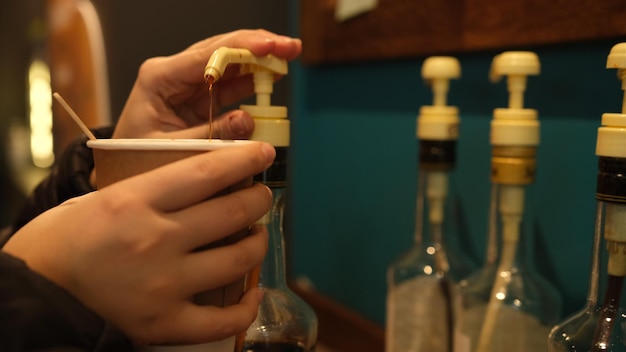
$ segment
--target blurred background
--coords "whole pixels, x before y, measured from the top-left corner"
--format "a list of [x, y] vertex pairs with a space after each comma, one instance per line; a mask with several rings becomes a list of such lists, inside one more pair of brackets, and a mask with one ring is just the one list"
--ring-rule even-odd
[[[507, 106], [506, 85], [489, 83], [488, 74], [492, 57], [505, 49], [535, 50], [541, 61], [541, 76], [530, 77], [524, 106], [537, 109], [542, 123], [536, 183], [535, 267], [558, 287], [564, 299], [564, 316], [583, 306], [586, 295], [595, 205], [594, 193], [596, 172], [595, 139], [602, 112], [621, 112], [622, 92], [615, 71], [605, 69], [606, 56], [613, 45], [626, 38], [623, 34], [608, 31], [599, 37], [514, 45], [476, 47], [469, 51], [434, 45], [429, 50], [407, 50], [397, 55], [371, 55], [366, 58], [314, 55], [290, 64], [290, 75], [278, 83], [272, 102], [288, 105], [292, 126], [289, 217], [288, 228], [290, 277], [307, 283], [339, 305], [376, 326], [384, 325], [386, 265], [413, 242], [417, 154], [415, 136], [416, 119], [420, 106], [431, 103], [431, 92], [420, 76], [421, 63], [429, 54], [455, 54], [462, 66], [462, 78], [452, 82], [448, 103], [459, 107], [461, 114], [458, 165], [452, 181], [464, 231], [464, 248], [479, 265], [484, 255], [489, 194], [489, 125], [493, 108]], [[106, 76], [94, 79], [107, 85], [98, 87], [109, 104], [95, 109], [93, 124], [113, 123], [121, 110], [143, 60], [153, 56], [170, 55], [205, 37], [241, 28], [263, 28], [282, 34], [300, 36], [304, 17], [308, 33], [319, 23], [319, 41], [303, 42], [318, 50], [324, 38], [338, 40], [328, 29], [327, 18], [317, 20], [315, 12], [301, 13], [301, 2], [284, 0], [211, 2], [207, 1], [149, 1], [93, 0], [100, 23]], [[47, 64], [54, 53], [45, 46], [51, 40], [45, 8], [56, 1], [0, 0], [0, 136], [2, 143], [0, 158], [0, 225], [7, 226], [26, 195], [49, 168], [50, 157], [43, 152], [37, 165], [31, 156], [29, 120], [31, 115], [29, 73], [38, 59]], [[65, 141], [81, 133], [65, 118], [39, 132], [57, 154]], [[370, 50], [386, 53], [385, 44], [372, 40]], [[450, 40], [426, 33], [431, 43]], [[46, 139], [45, 134], [59, 134], [57, 140]], [[321, 7], [332, 7], [335, 2], [319, 2]], [[334, 45], [350, 47], [348, 42], [338, 42]], [[55, 130], [68, 121], [63, 132]]]

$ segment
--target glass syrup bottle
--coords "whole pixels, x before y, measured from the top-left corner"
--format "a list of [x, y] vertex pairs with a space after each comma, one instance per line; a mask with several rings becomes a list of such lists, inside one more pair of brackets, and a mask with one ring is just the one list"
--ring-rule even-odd
[[491, 127], [492, 158], [491, 163], [492, 198], [491, 199], [487, 261], [483, 267], [459, 284], [460, 308], [455, 336], [455, 352], [536, 351], [546, 351], [547, 337], [550, 328], [560, 317], [561, 298], [557, 290], [533, 268], [531, 251], [532, 235], [532, 200], [532, 184], [534, 180], [536, 147], [539, 141], [539, 125], [536, 110], [523, 108], [523, 93], [526, 83], [526, 74], [539, 74], [539, 61], [536, 55], [530, 52], [505, 52], [495, 57], [492, 64], [492, 78], [496, 79], [503, 75], [508, 75], [508, 85], [510, 96], [508, 109], [495, 109]]
[[272, 189], [273, 197], [272, 206], [265, 219], [269, 234], [269, 249], [261, 268], [259, 279], [259, 285], [264, 292], [264, 298], [260, 305], [257, 318], [246, 332], [242, 349], [235, 352], [307, 352], [314, 351], [317, 337], [317, 318], [312, 308], [287, 286], [283, 228], [283, 222], [285, 203], [286, 164], [287, 152], [287, 147], [276, 147], [277, 154], [274, 164], [264, 173], [255, 177], [255, 181], [263, 183]]
[[[549, 336], [549, 352], [586, 352], [607, 351], [611, 352], [626, 351], [626, 291], [623, 284], [626, 273], [626, 105], [623, 105], [621, 114], [609, 113], [602, 114], [602, 126], [598, 129], [596, 151], [598, 158], [598, 172], [596, 188], [596, 210], [590, 279], [586, 304], [583, 309], [569, 317], [554, 327]], [[607, 59], [607, 68], [618, 68], [620, 77], [624, 84], [626, 76], [626, 43], [614, 45]]]
[[452, 254], [444, 242], [444, 233], [448, 236], [455, 235], [448, 202], [448, 177], [455, 164], [459, 120], [457, 107], [446, 106], [445, 98], [448, 88], [448, 79], [460, 77], [460, 65], [455, 57], [431, 57], [426, 59], [422, 67], [422, 75], [430, 82], [435, 92], [433, 106], [422, 106], [418, 120], [417, 135], [420, 147], [416, 213], [415, 241], [412, 247], [389, 265], [387, 273], [388, 292], [387, 297], [386, 352], [415, 352], [419, 351], [444, 352], [452, 351], [452, 327], [454, 319], [453, 298], [454, 283], [468, 274], [473, 268], [473, 263], [461, 252]]
[[228, 48], [222, 57], [228, 57], [231, 63], [241, 60], [252, 73], [256, 96], [256, 105], [241, 105], [241, 109], [248, 112], [254, 118], [255, 128], [250, 140], [263, 141], [272, 144], [276, 150], [276, 157], [272, 165], [263, 173], [255, 176], [255, 182], [261, 182], [272, 189], [273, 197], [271, 209], [260, 221], [267, 226], [269, 234], [269, 249], [261, 266], [258, 285], [264, 291], [264, 297], [259, 307], [257, 318], [247, 330], [236, 338], [235, 352], [311, 352], [315, 350], [317, 339], [317, 316], [310, 306], [290, 289], [287, 283], [284, 238], [284, 215], [286, 198], [288, 149], [290, 144], [290, 122], [287, 118], [287, 108], [283, 106], [274, 106], [270, 104], [270, 95], [272, 91], [275, 73], [287, 74], [286, 61], [270, 56], [261, 58], [249, 57], [251, 52]]

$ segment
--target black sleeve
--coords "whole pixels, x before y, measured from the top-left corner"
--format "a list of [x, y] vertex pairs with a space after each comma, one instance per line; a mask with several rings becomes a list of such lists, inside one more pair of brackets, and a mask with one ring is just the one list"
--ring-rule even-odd
[[[86, 146], [87, 136], [75, 140], [72, 144], [68, 146], [52, 168], [49, 175], [40, 183], [26, 201], [12, 225], [13, 233], [37, 216], [49, 209], [60, 204], [68, 199], [88, 193], [94, 190], [89, 181], [90, 174], [94, 166], [93, 156], [91, 149]], [[110, 138], [113, 131], [112, 127], [97, 129], [93, 131], [94, 135], [98, 138]], [[0, 242], [0, 247], [1, 245], [5, 242]]]
[[[80, 351], [133, 351], [133, 346], [130, 340], [62, 288], [30, 269], [20, 260], [0, 250], [0, 351], [16, 352], [23, 351], [73, 352]], [[58, 159], [47, 178], [39, 184], [20, 211], [11, 229], [0, 230], [0, 248], [21, 227], [45, 211], [71, 198], [93, 191], [89, 179], [93, 164], [92, 152], [86, 145], [86, 137], [77, 140], [67, 148], [62, 156]], [[98, 138], [109, 138], [112, 133], [112, 127], [93, 131]]]
[[0, 251], [0, 351], [14, 352], [27, 351], [102, 351], [121, 352], [134, 350], [132, 343], [118, 331], [84, 306], [71, 295], [53, 283], [32, 271], [20, 260]]

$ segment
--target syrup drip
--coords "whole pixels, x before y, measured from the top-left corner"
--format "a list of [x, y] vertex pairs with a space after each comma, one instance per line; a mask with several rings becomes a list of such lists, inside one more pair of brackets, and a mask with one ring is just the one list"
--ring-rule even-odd
[[213, 92], [213, 87], [214, 79], [211, 75], [206, 77], [206, 82], [208, 86], [209, 96], [209, 104], [208, 125], [208, 130], [207, 135], [209, 140], [213, 139], [212, 138], [213, 122], [213, 99], [214, 101]]

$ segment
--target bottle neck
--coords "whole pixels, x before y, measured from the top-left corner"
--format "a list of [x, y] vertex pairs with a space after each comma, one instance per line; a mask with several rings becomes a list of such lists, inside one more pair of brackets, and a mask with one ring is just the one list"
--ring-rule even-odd
[[449, 221], [446, 217], [445, 210], [448, 197], [448, 186], [449, 172], [453, 169], [456, 159], [456, 141], [419, 140], [418, 180], [417, 184], [415, 240], [416, 245], [439, 248], [443, 245], [444, 222]]
[[415, 241], [416, 245], [426, 247], [433, 246], [436, 248], [443, 246], [443, 233], [444, 221], [447, 221], [445, 211], [448, 188], [448, 173], [444, 171], [435, 171], [420, 169], [418, 176], [418, 182], [416, 202], [416, 210]]
[[287, 289], [284, 231], [284, 216], [286, 197], [286, 189], [287, 157], [288, 147], [276, 147], [276, 156], [272, 165], [261, 174], [255, 176], [254, 181], [262, 183], [271, 188], [273, 196], [271, 210], [263, 217], [262, 221], [267, 227], [269, 235], [268, 244], [268, 250], [261, 267], [259, 281], [260, 287]]
[[536, 148], [532, 146], [500, 146], [494, 145], [492, 149], [491, 166], [491, 177], [492, 187], [489, 214], [488, 244], [486, 254], [486, 265], [499, 264], [499, 271], [507, 271], [525, 264], [525, 250], [532, 248], [528, 242], [532, 240], [532, 236], [522, 234], [533, 230], [531, 223], [532, 217], [532, 206], [526, 206], [533, 203], [527, 200], [529, 187], [534, 181], [536, 166]]
[[532, 254], [528, 252], [532, 245], [532, 212], [527, 199], [529, 189], [528, 186], [493, 184], [491, 194], [492, 194], [489, 212], [488, 239], [485, 262], [487, 266], [497, 266], [499, 271], [521, 270], [528, 266], [530, 262], [525, 259]]
[[266, 216], [267, 220], [266, 224], [269, 234], [268, 247], [268, 251], [262, 265], [259, 280], [261, 287], [274, 288], [283, 288], [287, 286], [286, 273], [285, 251], [283, 231], [285, 200], [285, 187], [271, 187], [273, 195], [272, 208]]
[[588, 295], [588, 303], [593, 306], [614, 305], [626, 305], [626, 289], [623, 289], [622, 281], [626, 275], [626, 225], [626, 174], [626, 158], [600, 157], [596, 191], [597, 206], [594, 231], [593, 251], [591, 273]]

